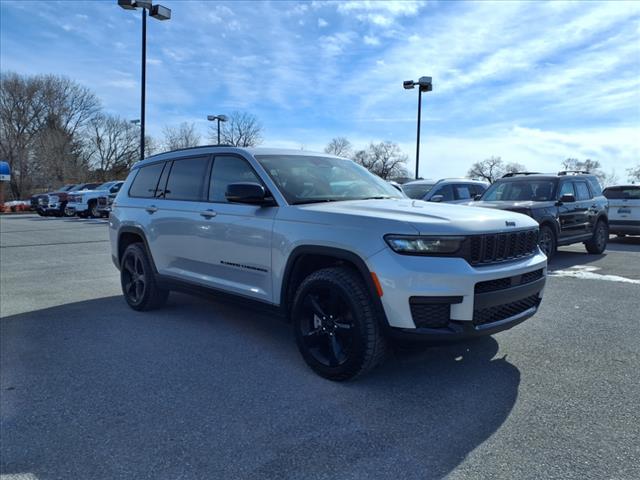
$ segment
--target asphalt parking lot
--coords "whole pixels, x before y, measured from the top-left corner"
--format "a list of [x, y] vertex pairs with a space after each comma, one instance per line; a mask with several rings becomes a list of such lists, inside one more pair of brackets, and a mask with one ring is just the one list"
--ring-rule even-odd
[[541, 311], [522, 325], [492, 337], [452, 346], [400, 350], [382, 367], [356, 382], [338, 384], [322, 379], [308, 369], [297, 352], [289, 326], [274, 317], [211, 299], [172, 294], [167, 308], [147, 314], [131, 311], [120, 296], [118, 271], [111, 265], [106, 221], [18, 216], [0, 217], [1, 306], [0, 469], [3, 479], [360, 479], [486, 479], [640, 479], [640, 238], [613, 239], [605, 255], [588, 256], [580, 246], [562, 248], [552, 263]]

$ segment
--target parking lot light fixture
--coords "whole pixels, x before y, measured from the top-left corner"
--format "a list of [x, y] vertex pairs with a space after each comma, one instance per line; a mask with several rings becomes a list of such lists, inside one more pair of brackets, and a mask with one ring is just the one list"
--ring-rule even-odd
[[220, 128], [220, 122], [226, 122], [229, 118], [225, 115], [208, 115], [207, 118], [208, 121], [216, 121], [217, 119], [217, 144], [220, 145], [220, 137], [221, 133]]
[[149, 10], [149, 15], [158, 20], [169, 20], [171, 17], [171, 10], [161, 5], [153, 5], [151, 0], [117, 0], [119, 6], [124, 9], [129, 10], [135, 10], [138, 8], [142, 8], [142, 42], [141, 95], [141, 114], [139, 122], [140, 130], [140, 159], [144, 158], [145, 144], [145, 114], [146, 80], [146, 24], [147, 10]]
[[403, 82], [403, 88], [408, 90], [413, 89], [418, 86], [418, 103], [417, 126], [416, 156], [416, 161], [415, 178], [419, 179], [419, 160], [421, 115], [422, 92], [427, 92], [432, 91], [432, 78], [427, 76], [423, 76], [416, 82], [412, 80], [407, 80]]

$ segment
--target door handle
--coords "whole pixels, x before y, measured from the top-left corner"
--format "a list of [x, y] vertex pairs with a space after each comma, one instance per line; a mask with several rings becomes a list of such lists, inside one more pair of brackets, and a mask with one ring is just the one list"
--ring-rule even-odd
[[158, 211], [158, 208], [154, 205], [152, 205], [145, 208], [145, 210], [150, 214], [152, 214]]
[[201, 216], [209, 219], [215, 217], [217, 214], [218, 213], [210, 209], [206, 209], [208, 210], [201, 211], [200, 214]]

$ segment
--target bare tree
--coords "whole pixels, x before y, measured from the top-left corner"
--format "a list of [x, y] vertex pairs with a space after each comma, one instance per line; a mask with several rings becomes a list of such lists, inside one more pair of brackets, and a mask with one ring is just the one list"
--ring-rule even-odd
[[347, 138], [343, 137], [336, 137], [331, 140], [324, 150], [326, 153], [334, 155], [341, 157], [347, 157], [351, 156], [352, 150], [352, 146], [350, 142]]
[[639, 164], [634, 167], [627, 169], [628, 181], [633, 182], [640, 182], [640, 164]]
[[165, 126], [163, 130], [164, 138], [163, 147], [167, 151], [198, 146], [201, 138], [194, 123], [183, 122], [176, 127], [169, 126]]
[[[262, 133], [263, 127], [255, 116], [249, 113], [236, 111], [229, 115], [227, 121], [222, 124], [221, 133], [221, 143], [241, 147], [250, 147], [258, 145], [262, 142]], [[217, 143], [217, 126], [210, 126], [210, 138], [213, 143]]]
[[603, 172], [600, 161], [588, 159], [584, 160], [579, 160], [575, 158], [568, 158], [562, 162], [563, 170], [568, 170], [585, 171], [591, 173], [596, 176], [601, 184], [605, 185], [612, 184], [611, 181], [618, 179], [614, 171], [609, 174]]
[[515, 162], [504, 163], [500, 157], [493, 156], [481, 161], [473, 163], [471, 168], [468, 170], [467, 175], [470, 178], [484, 180], [492, 183], [503, 176], [507, 173], [523, 172], [528, 170], [525, 165]]
[[23, 196], [34, 186], [47, 186], [51, 183], [61, 183], [75, 174], [81, 155], [81, 137], [89, 119], [97, 113], [100, 107], [99, 101], [92, 92], [67, 78], [53, 75], [41, 76], [25, 76], [14, 73], [5, 73], [0, 76], [0, 154], [8, 159], [14, 173], [11, 184], [12, 195], [17, 199]]
[[354, 156], [354, 161], [384, 179], [389, 179], [406, 175], [407, 172], [406, 163], [408, 159], [407, 155], [402, 152], [397, 144], [392, 142], [386, 141], [387, 142], [371, 143], [367, 149], [356, 152]]
[[135, 161], [139, 160], [139, 130], [126, 120], [119, 117], [102, 114], [92, 119], [89, 125], [86, 146], [87, 156], [94, 170], [94, 177], [101, 181], [106, 181], [112, 178], [122, 177]]

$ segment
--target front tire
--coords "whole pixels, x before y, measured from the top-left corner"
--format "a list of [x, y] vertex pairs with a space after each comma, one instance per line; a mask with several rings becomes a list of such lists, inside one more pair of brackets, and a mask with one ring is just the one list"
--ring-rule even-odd
[[123, 255], [121, 265], [121, 285], [124, 297], [127, 302], [132, 309], [140, 311], [146, 311], [158, 308], [165, 304], [170, 291], [159, 287], [157, 283], [153, 269], [145, 248], [141, 243], [135, 243], [128, 246]]
[[555, 233], [551, 227], [547, 225], [543, 225], [540, 227], [539, 246], [542, 251], [546, 255], [549, 260], [554, 256], [557, 250], [557, 241]]
[[593, 254], [602, 254], [605, 250], [607, 245], [609, 234], [608, 224], [604, 220], [599, 220], [596, 224], [592, 238], [586, 242], [585, 241], [585, 246], [588, 253]]
[[88, 209], [89, 215], [87, 215], [91, 218], [98, 218], [100, 217], [100, 213], [97, 208], [97, 201], [90, 201], [88, 205]]
[[291, 311], [297, 345], [306, 363], [319, 375], [334, 381], [342, 381], [354, 378], [367, 372], [383, 361], [387, 348], [386, 338], [382, 334], [380, 320], [373, 307], [369, 293], [364, 283], [357, 273], [348, 268], [336, 267], [319, 270], [309, 275], [302, 283], [296, 292]]

